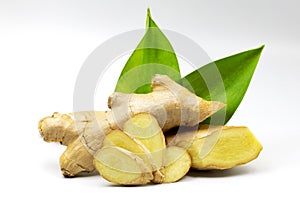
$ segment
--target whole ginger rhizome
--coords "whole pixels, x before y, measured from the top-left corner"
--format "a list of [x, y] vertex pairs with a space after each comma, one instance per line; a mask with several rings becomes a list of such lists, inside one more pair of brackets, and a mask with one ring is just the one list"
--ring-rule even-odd
[[[198, 124], [226, 106], [222, 102], [207, 101], [197, 96], [164, 75], [155, 75], [152, 80], [152, 92], [147, 94], [131, 94], [115, 93], [110, 96], [108, 103], [110, 110], [102, 112], [91, 111], [65, 114], [54, 113], [52, 116], [41, 119], [39, 123], [39, 131], [46, 142], [58, 142], [68, 147], [59, 160], [63, 176], [75, 176], [82, 172], [92, 172], [96, 168], [104, 178], [116, 184], [131, 185], [138, 185], [152, 182], [157, 183], [174, 182], [180, 179], [189, 171], [190, 167], [197, 169], [225, 169], [249, 162], [257, 157], [262, 148], [251, 132], [245, 127], [223, 127], [201, 126], [197, 128]], [[173, 134], [173, 128], [178, 126], [193, 127], [181, 133]], [[206, 142], [218, 138], [212, 148], [207, 152], [203, 153]]]

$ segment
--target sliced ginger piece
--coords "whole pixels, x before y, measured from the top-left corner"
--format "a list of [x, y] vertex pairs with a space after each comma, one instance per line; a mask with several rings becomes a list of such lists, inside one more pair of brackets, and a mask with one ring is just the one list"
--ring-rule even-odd
[[141, 142], [151, 153], [151, 157], [153, 162], [153, 166], [154, 176], [153, 182], [158, 183], [163, 182], [164, 177], [163, 160], [163, 156], [165, 147], [166, 147], [164, 135], [156, 119], [152, 115], [145, 113], [141, 113], [136, 115], [127, 121], [124, 126], [124, 132], [128, 134]]
[[117, 146], [121, 148], [125, 149], [135, 154], [145, 154], [145, 147], [140, 144], [142, 143], [138, 143], [138, 141], [134, 138], [120, 130], [113, 130], [106, 135], [104, 140], [103, 141], [102, 145], [103, 147], [108, 146]]
[[152, 169], [154, 164], [151, 155], [150, 151], [138, 140], [132, 137], [124, 132], [120, 130], [113, 130], [106, 135], [104, 140], [103, 141], [102, 145], [103, 147], [110, 146], [116, 146], [127, 150], [137, 155], [144, 160], [144, 161], [147, 165], [151, 173], [152, 173]]
[[127, 121], [124, 126], [124, 131], [140, 141], [144, 144], [146, 148], [148, 148], [150, 152], [153, 152], [164, 149], [166, 147], [165, 143], [165, 139], [162, 131], [157, 121], [152, 115], [146, 113], [142, 113], [136, 115]]
[[163, 181], [164, 183], [168, 183], [175, 182], [182, 178], [189, 170], [191, 166], [191, 158], [186, 149], [180, 147], [174, 146], [170, 146], [166, 148], [164, 156], [164, 163], [165, 171], [164, 169], [165, 177]]
[[214, 169], [226, 169], [230, 168], [247, 163], [257, 158], [262, 148], [261, 144], [259, 142], [248, 128], [242, 126], [238, 127], [228, 126], [214, 126], [209, 127], [205, 125], [200, 127], [198, 131], [191, 132], [187, 131], [183, 133], [177, 134], [175, 138], [173, 134], [166, 137], [168, 142], [188, 149], [188, 153], [189, 153], [192, 159], [192, 168], [201, 170]]
[[113, 146], [108, 146], [99, 150], [96, 154], [94, 160], [94, 164], [99, 173], [107, 180], [113, 183], [124, 185], [141, 185], [149, 183], [153, 177], [151, 171], [145, 163], [143, 159], [136, 155], [122, 148], [117, 147]]

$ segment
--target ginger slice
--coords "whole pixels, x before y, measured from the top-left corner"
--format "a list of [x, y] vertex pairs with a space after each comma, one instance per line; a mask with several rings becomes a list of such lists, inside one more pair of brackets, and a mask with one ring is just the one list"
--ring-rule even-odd
[[153, 162], [153, 166], [154, 176], [153, 182], [158, 183], [163, 182], [164, 176], [163, 162], [164, 150], [166, 147], [165, 138], [163, 133], [156, 119], [152, 115], [145, 113], [141, 113], [136, 115], [127, 121], [124, 126], [124, 132], [125, 132], [141, 142], [151, 153], [151, 157]]
[[259, 142], [248, 128], [241, 126], [237, 127], [231, 126], [207, 126], [205, 125], [200, 127], [198, 131], [187, 131], [176, 135], [176, 137], [173, 135], [168, 135], [167, 138], [168, 143], [172, 143], [173, 145], [177, 145], [187, 149], [192, 159], [192, 168], [201, 170], [214, 169], [226, 169], [230, 168], [247, 163], [257, 158], [262, 148], [261, 144]]
[[134, 138], [120, 130], [113, 130], [106, 135], [104, 140], [103, 141], [102, 145], [103, 147], [108, 146], [117, 146], [121, 148], [125, 149], [135, 154], [143, 154], [147, 153], [144, 151], [148, 151], [143, 145], [143, 144]]
[[124, 185], [141, 185], [149, 183], [153, 177], [149, 171], [148, 167], [140, 157], [122, 148], [113, 146], [109, 146], [101, 149], [95, 154], [94, 163], [96, 168], [102, 176], [104, 178], [109, 181], [113, 183]]
[[163, 181], [164, 183], [168, 183], [175, 182], [184, 177], [189, 170], [191, 166], [191, 158], [186, 149], [180, 147], [174, 146], [170, 146], [166, 148], [164, 156], [164, 163], [165, 171], [164, 169], [165, 177]]
[[148, 167], [151, 173], [152, 173], [152, 169], [155, 165], [153, 161], [151, 156], [152, 156], [150, 152], [140, 141], [120, 130], [113, 130], [105, 136], [105, 138], [102, 143], [103, 147], [103, 148], [109, 146], [116, 146], [122, 148], [131, 152], [143, 159], [145, 163]]
[[135, 138], [142, 142], [145, 146], [147, 148], [148, 148], [150, 152], [160, 151], [166, 147], [165, 142], [165, 138], [163, 133], [156, 119], [151, 115], [147, 113], [141, 113], [136, 115], [127, 121], [124, 126], [124, 132], [125, 132]]

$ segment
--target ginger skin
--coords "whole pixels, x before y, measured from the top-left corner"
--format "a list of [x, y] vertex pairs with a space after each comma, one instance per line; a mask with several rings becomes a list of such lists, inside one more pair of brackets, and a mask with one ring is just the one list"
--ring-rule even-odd
[[125, 122], [135, 115], [144, 112], [152, 114], [157, 120], [163, 131], [166, 131], [174, 127], [183, 125], [186, 126], [194, 126], [196, 125], [224, 107], [226, 105], [220, 102], [207, 101], [197, 96], [173, 81], [165, 75], [155, 75], [152, 80], [152, 92], [148, 94], [132, 94], [114, 93], [109, 97], [108, 105], [111, 110], [103, 112], [96, 112], [92, 111], [67, 114], [62, 114], [54, 113], [51, 117], [47, 117], [40, 120], [39, 125], [39, 132], [46, 142], [59, 142], [67, 147], [60, 159], [60, 163], [62, 174], [67, 177], [75, 176], [81, 172], [91, 172], [95, 170], [93, 163], [93, 156], [101, 147], [104, 136], [112, 130], [119, 129], [123, 130]]
[[62, 114], [55, 112], [52, 116], [46, 117], [40, 120], [38, 128], [41, 134], [41, 135], [46, 142], [59, 142], [63, 145], [67, 146], [71, 143], [76, 139], [77, 139], [79, 135], [82, 131], [79, 127], [79, 123], [74, 123], [74, 117], [72, 113], [68, 114]]

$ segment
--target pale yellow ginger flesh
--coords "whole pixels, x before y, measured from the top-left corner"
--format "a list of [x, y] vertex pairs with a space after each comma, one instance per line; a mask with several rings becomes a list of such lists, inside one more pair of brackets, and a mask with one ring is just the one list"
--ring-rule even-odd
[[[171, 146], [166, 148], [164, 136], [155, 118], [149, 114], [143, 113], [135, 116], [127, 121], [124, 126], [124, 132], [119, 130], [114, 130], [107, 134], [103, 142], [103, 146], [96, 154], [94, 162], [96, 168], [105, 179], [113, 183], [125, 185], [143, 185], [149, 182], [160, 183], [165, 183], [174, 182], [180, 179], [189, 171], [191, 164], [191, 160], [190, 156], [185, 149], [179, 147]], [[118, 161], [117, 156], [121, 157]], [[109, 155], [114, 154], [113, 157]]]
[[[93, 157], [97, 151], [101, 148], [104, 137], [108, 132], [115, 129], [119, 129], [123, 130], [125, 122], [135, 115], [141, 113], [150, 113], [156, 118], [160, 127], [165, 131], [180, 125], [191, 126], [196, 125], [224, 107], [223, 103], [211, 101], [206, 101], [192, 93], [185, 88], [176, 83], [164, 75], [155, 75], [152, 80], [152, 86], [153, 92], [146, 94], [131, 94], [115, 93], [110, 96], [109, 103], [110, 111], [100, 112], [95, 112], [91, 111], [66, 114], [60, 114], [56, 113], [52, 116], [41, 119], [39, 123], [39, 132], [46, 142], [59, 142], [67, 146], [73, 143], [72, 148], [67, 148], [60, 159], [61, 169], [64, 176], [75, 176], [81, 172], [91, 172], [95, 169], [92, 166], [93, 160], [88, 158]], [[93, 155], [82, 160], [79, 160], [83, 153]], [[84, 147], [88, 151], [82, 151]]]
[[164, 150], [166, 146], [165, 138], [163, 133], [156, 119], [152, 115], [144, 113], [141, 113], [136, 115], [127, 121], [124, 126], [124, 132], [125, 132], [135, 138], [139, 141], [150, 151], [152, 159], [154, 163], [153, 169], [154, 171], [154, 178], [153, 182], [160, 183], [162, 182], [164, 178], [163, 157]]
[[110, 146], [116, 146], [122, 148], [131, 152], [143, 159], [145, 163], [148, 167], [151, 173], [152, 173], [155, 167], [154, 162], [152, 158], [152, 156], [149, 150], [138, 140], [132, 137], [126, 133], [120, 130], [113, 130], [106, 135], [104, 141], [103, 139], [102, 148], [104, 148]]
[[175, 182], [182, 178], [185, 174], [186, 175], [190, 168], [192, 163], [191, 162], [191, 158], [186, 149], [175, 146], [170, 146], [165, 149], [164, 160], [164, 169], [165, 177], [163, 181], [165, 183], [170, 183]]
[[113, 183], [124, 185], [142, 185], [150, 182], [152, 178], [152, 174], [148, 168], [148, 167], [140, 157], [124, 149], [114, 146], [108, 146], [110, 147], [105, 147], [99, 150], [95, 155], [94, 164], [97, 169], [102, 176], [104, 178], [109, 181]]
[[171, 134], [167, 136], [167, 141], [171, 144], [180, 146], [187, 149], [192, 159], [192, 168], [201, 170], [216, 169], [226, 169], [230, 168], [247, 163], [257, 158], [262, 148], [261, 144], [259, 142], [248, 128], [243, 126], [239, 127], [229, 126], [209, 126], [205, 125], [200, 127], [198, 131], [191, 130], [187, 130], [176, 135], [177, 136]]
[[137, 140], [129, 135], [120, 130], [113, 130], [106, 135], [104, 140], [103, 141], [102, 146], [117, 146], [121, 148], [125, 149], [135, 154], [145, 154], [147, 149], [142, 145], [142, 143]]

